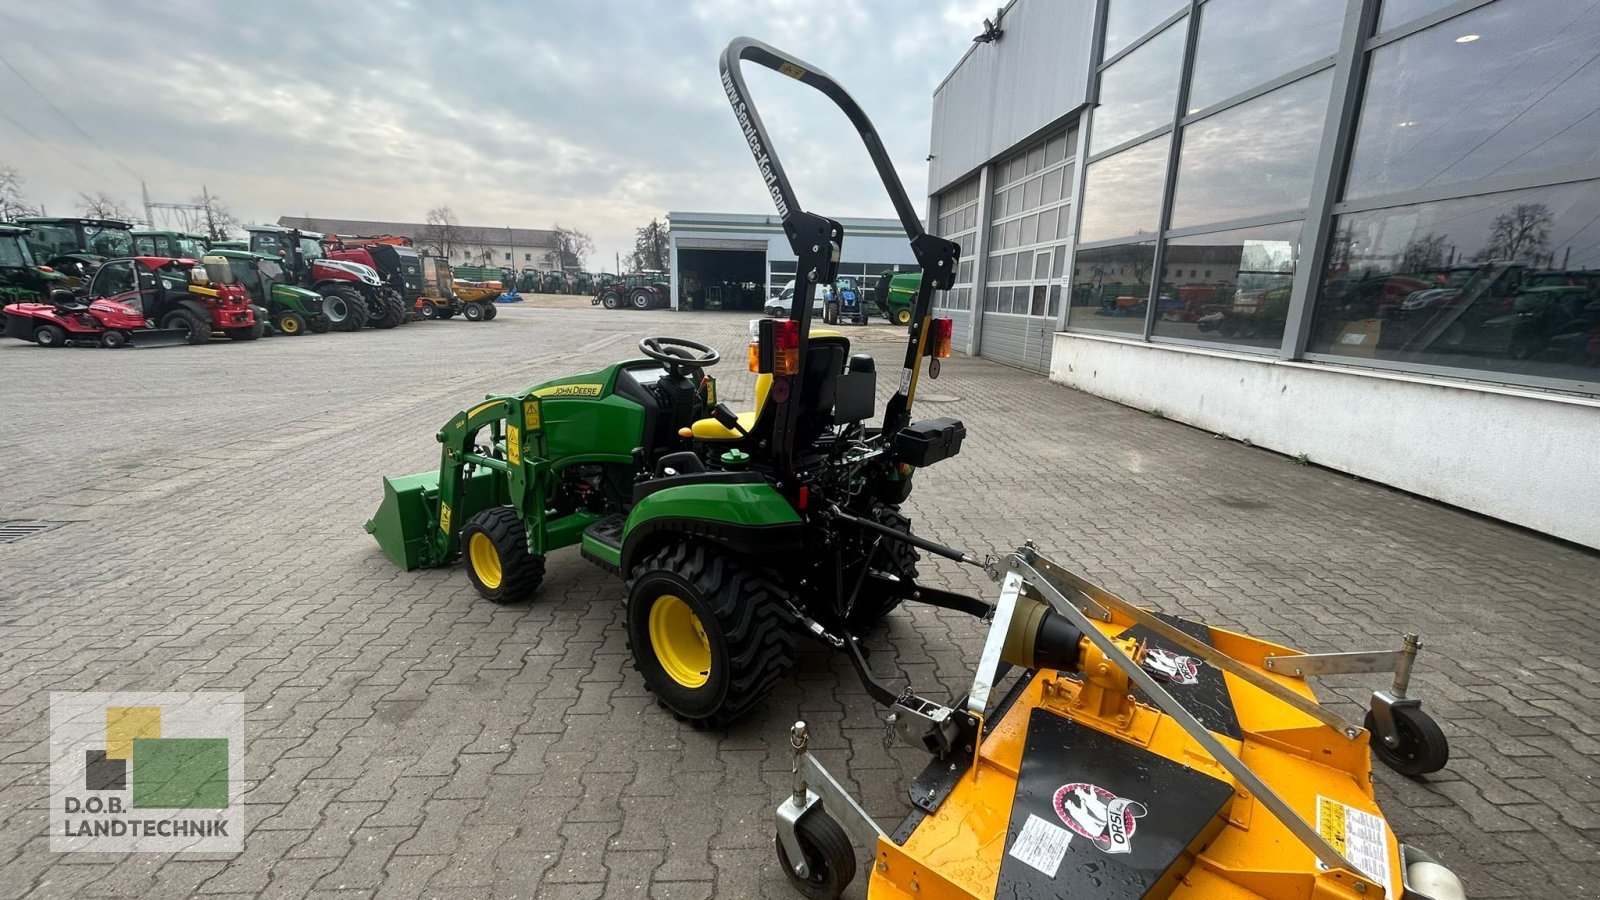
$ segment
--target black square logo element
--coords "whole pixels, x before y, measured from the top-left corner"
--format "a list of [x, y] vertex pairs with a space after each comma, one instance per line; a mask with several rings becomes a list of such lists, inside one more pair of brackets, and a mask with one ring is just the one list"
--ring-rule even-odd
[[121, 791], [127, 789], [126, 771], [127, 759], [107, 759], [107, 750], [85, 750], [85, 791]]

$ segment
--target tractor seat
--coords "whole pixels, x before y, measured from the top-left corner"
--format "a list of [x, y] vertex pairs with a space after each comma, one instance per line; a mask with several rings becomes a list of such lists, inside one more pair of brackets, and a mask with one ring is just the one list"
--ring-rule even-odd
[[[772, 383], [772, 375], [768, 373], [758, 374], [755, 387], [755, 408], [751, 411], [737, 413], [737, 419], [740, 427], [748, 433], [753, 432], [762, 412]], [[715, 441], [741, 441], [745, 436], [719, 423], [716, 419], [708, 417], [695, 421], [692, 426], [693, 439]], [[843, 358], [849, 358], [849, 341], [839, 331], [829, 330], [812, 330], [810, 337], [813, 345], [837, 345], [843, 348]]]

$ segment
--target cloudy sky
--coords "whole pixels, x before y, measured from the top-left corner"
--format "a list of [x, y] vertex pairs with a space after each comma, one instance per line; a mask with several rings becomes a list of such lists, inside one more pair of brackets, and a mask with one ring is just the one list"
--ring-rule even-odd
[[[54, 214], [76, 214], [81, 191], [102, 191], [136, 209], [143, 179], [155, 200], [186, 201], [205, 185], [245, 221], [271, 221], [282, 215], [421, 221], [429, 208], [448, 203], [466, 224], [581, 228], [597, 241], [596, 267], [631, 249], [633, 228], [672, 209], [767, 213], [772, 209], [718, 84], [717, 57], [730, 38], [748, 34], [788, 50], [838, 77], [874, 118], [914, 199], [923, 197], [932, 90], [957, 62], [997, 0], [693, 0], [535, 0], [438, 4], [357, 2], [326, 4], [287, 0], [258, 4], [165, 0], [157, 5], [60, 0], [0, 6], [0, 164], [19, 170], [26, 197]], [[814, 93], [764, 69], [747, 71], [753, 93], [805, 206], [828, 215], [893, 215], [843, 117]]]

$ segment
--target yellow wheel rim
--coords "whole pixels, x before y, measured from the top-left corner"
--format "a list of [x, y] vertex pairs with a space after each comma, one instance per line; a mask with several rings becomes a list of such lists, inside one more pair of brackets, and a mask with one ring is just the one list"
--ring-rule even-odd
[[291, 335], [298, 333], [299, 329], [299, 324], [294, 318], [286, 317], [280, 323], [280, 330], [286, 334]]
[[485, 588], [495, 590], [500, 586], [502, 579], [502, 568], [497, 549], [487, 535], [482, 532], [474, 532], [470, 538], [468, 550], [470, 562], [474, 572]]
[[911, 313], [907, 310], [901, 310], [896, 315], [896, 322], [899, 324], [906, 324], [910, 322], [911, 318]]
[[701, 622], [686, 602], [673, 595], [660, 595], [650, 609], [649, 630], [653, 650], [665, 673], [682, 687], [694, 689], [706, 685], [711, 665], [711, 653], [708, 640]]

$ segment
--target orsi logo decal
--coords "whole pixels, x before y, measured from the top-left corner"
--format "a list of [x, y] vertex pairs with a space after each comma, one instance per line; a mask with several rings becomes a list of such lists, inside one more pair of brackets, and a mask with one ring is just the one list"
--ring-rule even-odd
[[1059, 788], [1054, 797], [1054, 808], [1061, 820], [1075, 832], [1090, 840], [1102, 851], [1108, 853], [1128, 853], [1131, 849], [1131, 840], [1136, 828], [1136, 819], [1147, 814], [1147, 808], [1139, 802], [1119, 797], [1096, 785], [1085, 783], [1069, 783]]
[[1198, 683], [1199, 664], [1191, 657], [1180, 655], [1161, 648], [1151, 647], [1146, 650], [1141, 662], [1142, 667], [1156, 677], [1169, 682], [1184, 685], [1192, 685]]

